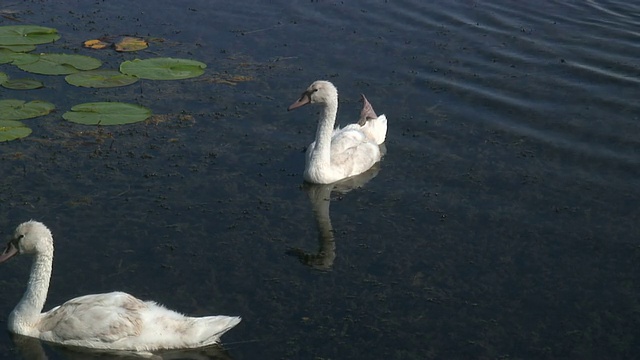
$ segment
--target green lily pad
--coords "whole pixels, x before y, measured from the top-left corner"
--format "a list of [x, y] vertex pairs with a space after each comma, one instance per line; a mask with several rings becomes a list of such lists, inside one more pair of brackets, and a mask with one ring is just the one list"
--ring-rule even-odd
[[19, 120], [32, 118], [48, 114], [55, 109], [55, 105], [44, 101], [36, 100], [28, 102], [12, 99], [5, 100], [0, 100], [0, 120]]
[[46, 27], [30, 25], [15, 25], [11, 26], [0, 26], [0, 45], [6, 46], [9, 45], [32, 45], [48, 43], [58, 40], [60, 37], [56, 29]]
[[25, 137], [31, 134], [32, 130], [19, 121], [7, 120], [0, 120], [0, 142], [4, 142], [13, 140]]
[[0, 64], [10, 63], [15, 59], [13, 58], [16, 54], [20, 54], [9, 49], [4, 48], [0, 48]]
[[73, 106], [70, 111], [63, 114], [64, 119], [71, 122], [88, 125], [117, 125], [134, 123], [146, 120], [152, 114], [151, 110], [141, 106], [133, 104], [116, 102], [95, 102], [91, 103], [85, 103]]
[[136, 77], [123, 74], [121, 72], [114, 70], [93, 70], [89, 71], [84, 71], [71, 74], [66, 76], [65, 79], [69, 84], [82, 87], [101, 88], [116, 87], [129, 85], [135, 83], [139, 79]]
[[[97, 59], [88, 56], [72, 54], [40, 54], [35, 62], [24, 63], [24, 57], [21, 57], [13, 61], [13, 65], [17, 66], [22, 70], [34, 73], [48, 75], [63, 75], [74, 73], [83, 70], [92, 70], [101, 66], [101, 61]], [[32, 54], [23, 54], [27, 56]]]
[[35, 45], [0, 45], [0, 49], [5, 49], [10, 50], [14, 52], [29, 52], [35, 50]]
[[1, 86], [9, 89], [18, 90], [27, 90], [36, 89], [44, 87], [43, 83], [39, 81], [30, 79], [12, 79], [4, 82], [0, 82]]
[[38, 55], [16, 52], [6, 49], [0, 49], [0, 64], [9, 63], [16, 65], [33, 63], [39, 59]]
[[1, 84], [7, 81], [8, 80], [8, 76], [5, 73], [1, 72], [0, 73], [0, 84]]
[[156, 80], [173, 80], [191, 78], [199, 76], [203, 74], [207, 64], [193, 60], [185, 59], [163, 58], [154, 58], [142, 60], [138, 59], [123, 62], [120, 66], [120, 71], [125, 74], [145, 79]]

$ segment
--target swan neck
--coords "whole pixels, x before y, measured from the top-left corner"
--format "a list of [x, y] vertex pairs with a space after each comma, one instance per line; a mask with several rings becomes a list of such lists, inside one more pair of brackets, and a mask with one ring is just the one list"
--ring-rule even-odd
[[9, 328], [12, 332], [25, 335], [29, 335], [29, 331], [35, 329], [46, 300], [52, 271], [53, 249], [52, 250], [36, 254], [32, 266], [27, 288], [22, 298], [10, 315], [9, 320]]
[[325, 104], [321, 113], [320, 114], [316, 135], [316, 141], [315, 150], [312, 159], [315, 163], [321, 162], [324, 165], [328, 166], [330, 163], [330, 155], [331, 139], [333, 132], [337, 115], [338, 105], [337, 98], [335, 101], [331, 101]]

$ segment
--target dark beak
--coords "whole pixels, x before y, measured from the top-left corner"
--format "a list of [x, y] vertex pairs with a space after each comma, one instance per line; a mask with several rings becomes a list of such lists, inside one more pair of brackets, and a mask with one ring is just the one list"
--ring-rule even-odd
[[310, 103], [310, 97], [308, 92], [304, 92], [298, 100], [289, 106], [287, 110], [290, 111], [308, 104]]
[[4, 250], [0, 256], [0, 263], [7, 261], [9, 259], [18, 253], [18, 248], [14, 245], [14, 241], [10, 241], [12, 242], [9, 242]]

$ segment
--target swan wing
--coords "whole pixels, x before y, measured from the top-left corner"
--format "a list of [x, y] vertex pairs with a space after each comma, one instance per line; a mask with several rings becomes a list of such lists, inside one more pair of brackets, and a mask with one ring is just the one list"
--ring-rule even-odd
[[88, 295], [75, 298], [43, 314], [40, 321], [41, 339], [58, 343], [73, 342], [80, 341], [90, 343], [113, 343], [126, 338], [139, 336], [142, 331], [142, 316], [141, 311], [149, 306], [144, 302], [128, 294], [120, 292], [102, 294]]
[[364, 133], [360, 130], [360, 126], [356, 124], [351, 124], [341, 129], [336, 129], [333, 134], [331, 141], [331, 157], [337, 156], [344, 152], [356, 147], [362, 143], [367, 142], [367, 139]]
[[335, 133], [331, 145], [331, 164], [334, 169], [339, 169], [343, 173], [344, 177], [350, 177], [361, 173], [367, 170], [374, 164], [380, 160], [380, 151], [378, 145], [374, 143], [359, 129], [359, 125], [355, 124], [346, 127]]

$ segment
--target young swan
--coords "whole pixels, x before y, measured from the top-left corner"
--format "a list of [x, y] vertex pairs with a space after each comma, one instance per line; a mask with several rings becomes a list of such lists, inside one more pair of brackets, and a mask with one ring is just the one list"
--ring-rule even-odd
[[312, 83], [296, 102], [289, 106], [288, 110], [292, 110], [307, 104], [319, 103], [322, 107], [317, 127], [315, 141], [308, 146], [304, 174], [304, 178], [307, 182], [321, 184], [328, 184], [357, 175], [366, 171], [381, 159], [381, 153], [379, 145], [385, 141], [387, 129], [387, 120], [385, 115], [377, 116], [363, 94], [362, 97], [364, 104], [358, 123], [351, 124], [341, 129], [334, 129], [338, 106], [338, 93], [336, 88], [331, 82], [319, 80]]
[[47, 312], [41, 313], [46, 299], [51, 275], [54, 248], [52, 234], [44, 224], [32, 220], [18, 225], [12, 238], [0, 256], [0, 263], [5, 261], [18, 254], [27, 254], [35, 256], [26, 291], [21, 299], [8, 318], [8, 330], [14, 333], [36, 338], [58, 344], [108, 350], [150, 352], [155, 350], [196, 348], [213, 344], [219, 341], [220, 336], [240, 322], [241, 318], [224, 316], [188, 317], [165, 308], [151, 301], [142, 301], [124, 292], [115, 292], [82, 296], [70, 300]]

